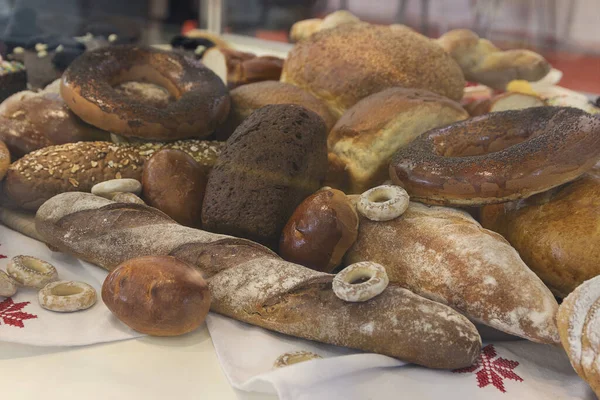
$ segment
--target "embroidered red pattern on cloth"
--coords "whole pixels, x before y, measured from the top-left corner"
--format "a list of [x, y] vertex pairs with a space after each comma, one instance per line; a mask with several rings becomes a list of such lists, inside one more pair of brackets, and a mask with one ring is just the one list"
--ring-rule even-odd
[[25, 307], [31, 303], [29, 302], [14, 303], [12, 298], [6, 298], [4, 301], [0, 302], [0, 326], [3, 324], [20, 328], [24, 328], [24, 320], [32, 319], [36, 319], [37, 316], [22, 311], [24, 307]]
[[491, 384], [503, 393], [507, 393], [504, 384], [504, 379], [507, 379], [521, 382], [524, 380], [513, 371], [519, 364], [519, 362], [497, 357], [497, 353], [493, 345], [489, 344], [483, 348], [479, 357], [473, 365], [469, 367], [453, 370], [454, 373], [476, 373], [477, 380], [479, 388], [483, 388]]

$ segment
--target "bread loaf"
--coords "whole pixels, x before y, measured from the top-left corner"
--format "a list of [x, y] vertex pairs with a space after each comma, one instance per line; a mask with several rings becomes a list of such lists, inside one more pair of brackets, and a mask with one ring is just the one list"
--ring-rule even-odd
[[361, 217], [358, 239], [346, 255], [346, 264], [364, 261], [377, 262], [385, 267], [390, 281], [428, 298], [446, 304], [463, 313], [471, 319], [507, 333], [542, 343], [557, 343], [559, 339], [555, 320], [558, 304], [547, 287], [523, 262], [516, 251], [500, 235], [482, 228], [467, 212], [441, 207], [430, 207], [417, 203], [411, 203], [407, 211], [399, 218], [385, 222], [375, 222]]
[[594, 391], [596, 396], [600, 397], [600, 337], [598, 333], [600, 329], [600, 276], [587, 280], [575, 289], [563, 302], [558, 311], [557, 320], [561, 341], [571, 363], [578, 375], [588, 383]]
[[515, 202], [486, 206], [481, 211], [480, 219], [483, 226], [501, 234], [515, 247], [525, 262], [544, 282], [557, 297], [565, 297], [583, 282], [600, 274], [600, 228], [600, 164], [576, 181], [526, 199]]
[[459, 66], [442, 48], [426, 37], [406, 29], [391, 29], [387, 27], [358, 22], [343, 25], [317, 33], [298, 43], [290, 52], [283, 66], [281, 80], [296, 85], [326, 102], [333, 114], [338, 118], [349, 108], [365, 97], [391, 87], [399, 87], [425, 89], [457, 101], [462, 98], [465, 84], [464, 78]]
[[304, 107], [318, 114], [325, 121], [327, 133], [329, 132], [337, 120], [330, 112], [327, 106], [320, 100], [303, 90], [293, 85], [277, 81], [264, 81], [241, 86], [235, 89], [230, 92], [231, 104], [230, 114], [225, 122], [216, 132], [216, 136], [218, 140], [227, 140], [238, 126], [253, 112], [262, 107], [271, 104], [296, 104]]
[[[397, 88], [390, 88], [362, 99], [347, 111], [338, 121], [328, 136], [328, 151], [336, 155], [343, 165], [342, 170], [348, 177], [336, 177], [330, 172], [327, 183], [348, 193], [361, 193], [389, 179], [388, 167], [390, 158], [400, 148], [404, 147], [418, 136], [426, 131], [469, 118], [468, 113], [457, 103], [444, 97], [425, 90]], [[344, 182], [349, 182], [349, 187], [344, 186]], [[331, 166], [330, 171], [335, 170]]]
[[69, 191], [89, 191], [97, 183], [116, 178], [131, 178], [141, 181], [144, 162], [156, 151], [163, 148], [183, 150], [196, 159], [206, 170], [210, 169], [219, 155], [223, 144], [219, 142], [192, 140], [167, 143], [124, 143], [116, 144], [108, 142], [82, 142], [48, 147], [30, 153], [10, 166], [4, 186], [4, 192], [16, 205], [24, 209], [35, 210], [46, 200], [57, 194]]
[[27, 91], [17, 93], [6, 99], [0, 106], [0, 141], [5, 141], [14, 157], [20, 157], [32, 151], [53, 145], [84, 141], [109, 140], [109, 133], [86, 123], [70, 111], [58, 92], [58, 86], [53, 84], [43, 91], [38, 93]]
[[225, 147], [209, 176], [202, 211], [202, 223], [206, 230], [250, 239], [273, 248], [277, 248], [282, 230], [297, 206], [307, 197], [318, 189], [325, 177], [327, 168], [326, 133], [323, 121], [317, 114], [301, 106], [288, 104], [265, 106], [255, 112], [240, 125], [226, 143]]
[[66, 252], [110, 270], [126, 260], [145, 255], [170, 255], [199, 268], [209, 283], [212, 300], [212, 311], [264, 328], [303, 338], [382, 354], [434, 368], [457, 368], [471, 365], [479, 354], [481, 345], [480, 338], [471, 322], [450, 308], [425, 299], [397, 286], [389, 286], [382, 294], [371, 300], [360, 304], [344, 302], [336, 297], [332, 290], [333, 275], [318, 272], [284, 261], [267, 249], [250, 241], [228, 237], [180, 226], [158, 210], [138, 204], [119, 204], [85, 193], [65, 193], [52, 198], [39, 209], [36, 219], [37, 229], [47, 242]]
[[461, 67], [465, 77], [468, 81], [477, 82], [499, 90], [505, 90], [508, 83], [514, 80], [538, 81], [550, 72], [551, 66], [542, 56], [531, 51], [522, 49], [502, 51], [488, 40], [480, 38], [476, 33], [466, 29], [458, 29], [447, 32], [435, 41], [456, 60]]

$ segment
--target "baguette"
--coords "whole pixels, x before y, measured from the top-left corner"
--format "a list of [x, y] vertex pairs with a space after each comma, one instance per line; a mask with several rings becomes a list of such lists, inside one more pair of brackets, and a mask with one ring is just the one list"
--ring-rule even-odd
[[151, 157], [154, 152], [164, 148], [182, 150], [191, 155], [208, 172], [218, 157], [223, 146], [221, 142], [186, 140], [169, 143], [122, 143], [116, 144], [109, 142], [82, 142], [48, 147], [30, 153], [10, 166], [4, 187], [5, 195], [19, 207], [30, 210], [35, 210], [45, 201], [57, 194], [72, 191], [82, 191], [89, 192], [95, 184], [109, 179], [132, 178], [141, 181], [144, 162]]
[[471, 319], [507, 333], [525, 338], [532, 341], [551, 344], [559, 342], [558, 332], [555, 320], [558, 304], [551, 292], [535, 274], [526, 266], [517, 253], [502, 236], [483, 228], [466, 212], [444, 207], [431, 207], [412, 202], [401, 217], [385, 222], [374, 222], [362, 217], [360, 221], [358, 238], [354, 245], [346, 254], [346, 264], [364, 261], [373, 261], [385, 266], [390, 281], [428, 298], [444, 303], [463, 313]]
[[433, 368], [457, 368], [471, 365], [478, 355], [481, 347], [481, 340], [474, 326], [470, 321], [447, 306], [425, 299], [397, 286], [390, 286], [380, 295], [365, 303], [348, 303], [337, 298], [332, 290], [333, 275], [315, 271], [283, 260], [266, 248], [251, 241], [219, 235], [181, 226], [156, 209], [137, 204], [120, 204], [85, 193], [64, 193], [49, 200], [39, 209], [36, 218], [36, 229], [48, 243], [63, 251], [110, 270], [125, 260], [146, 255], [171, 255], [199, 268], [209, 283], [212, 299], [212, 311], [271, 330], [307, 339], [386, 355]]

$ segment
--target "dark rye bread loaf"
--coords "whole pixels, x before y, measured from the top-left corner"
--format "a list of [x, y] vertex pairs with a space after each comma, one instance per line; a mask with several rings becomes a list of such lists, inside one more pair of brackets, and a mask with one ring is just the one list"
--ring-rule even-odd
[[288, 105], [268, 105], [257, 110], [242, 123], [228, 140], [222, 154], [210, 174], [202, 211], [202, 223], [206, 230], [250, 239], [273, 248], [277, 246], [282, 229], [295, 209], [305, 198], [318, 189], [325, 176], [327, 168], [326, 129], [324, 121], [317, 114], [301, 106]]

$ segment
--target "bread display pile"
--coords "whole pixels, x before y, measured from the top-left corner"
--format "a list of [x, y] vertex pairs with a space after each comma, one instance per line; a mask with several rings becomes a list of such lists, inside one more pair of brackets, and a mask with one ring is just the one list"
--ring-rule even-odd
[[[370, 25], [344, 13], [321, 20], [303, 21], [291, 31], [296, 43], [278, 75], [275, 60], [243, 56], [213, 37], [203, 65], [195, 52], [112, 46], [88, 52], [70, 64], [58, 84], [38, 93], [20, 93], [0, 105], [0, 117], [9, 121], [0, 130], [1, 222], [47, 243], [50, 247], [109, 270], [101, 299], [122, 322], [143, 333], [170, 337], [197, 329], [210, 310], [247, 323], [292, 336], [391, 356], [431, 368], [451, 369], [471, 366], [481, 351], [482, 339], [473, 322], [534, 342], [565, 346], [579, 374], [597, 385], [588, 366], [574, 359], [578, 339], [591, 352], [599, 350], [591, 335], [574, 336], [571, 325], [596, 324], [595, 305], [577, 306], [578, 295], [599, 275], [600, 187], [596, 164], [600, 161], [600, 120], [581, 109], [549, 106], [533, 94], [510, 92], [465, 109], [465, 80], [473, 80], [504, 91], [516, 79], [538, 81], [550, 68], [540, 55], [522, 50], [503, 52], [468, 30], [452, 31], [434, 41], [404, 27]], [[48, 124], [38, 116], [46, 111], [58, 116]], [[130, 89], [136, 79], [145, 85]]]

